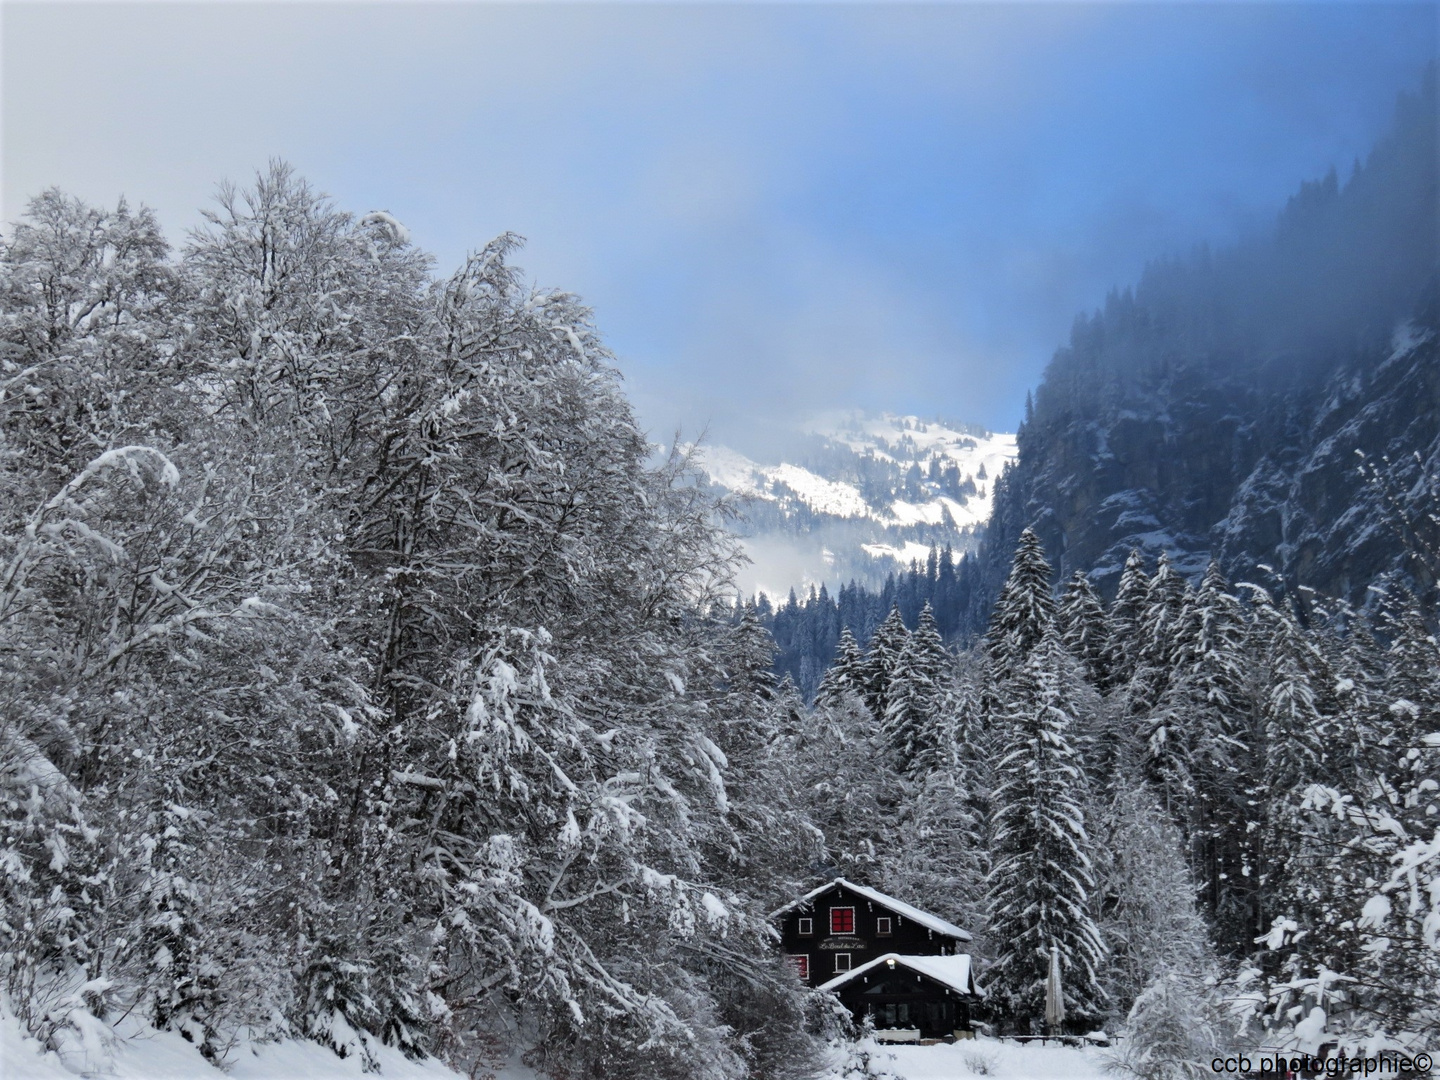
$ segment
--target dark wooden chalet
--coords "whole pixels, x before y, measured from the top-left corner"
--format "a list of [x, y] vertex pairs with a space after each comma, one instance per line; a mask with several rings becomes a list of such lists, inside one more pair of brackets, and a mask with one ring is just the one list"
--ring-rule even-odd
[[971, 958], [967, 954], [907, 956], [892, 953], [879, 956], [822, 984], [821, 989], [831, 991], [857, 1019], [871, 1015], [878, 1038], [897, 1037], [903, 1032], [910, 1038], [968, 1037], [971, 1033], [971, 1007], [980, 997], [971, 969]]
[[837, 878], [771, 914], [779, 928], [781, 949], [793, 960], [798, 976], [809, 985], [832, 990], [858, 1019], [872, 1012], [877, 1029], [919, 1030], [919, 1037], [934, 1038], [969, 1029], [969, 1007], [979, 996], [964, 947], [972, 935], [952, 923], [870, 888]]

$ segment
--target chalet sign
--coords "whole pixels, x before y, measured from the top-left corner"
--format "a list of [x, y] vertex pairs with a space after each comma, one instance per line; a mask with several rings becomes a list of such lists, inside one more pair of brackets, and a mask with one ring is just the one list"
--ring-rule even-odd
[[822, 950], [849, 951], [863, 950], [867, 948], [867, 941], [858, 937], [849, 936], [845, 937], [830, 937], [819, 942], [818, 948]]

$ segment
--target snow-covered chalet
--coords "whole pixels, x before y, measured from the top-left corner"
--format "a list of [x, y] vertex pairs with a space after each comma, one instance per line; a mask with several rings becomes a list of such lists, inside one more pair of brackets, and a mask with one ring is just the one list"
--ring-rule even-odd
[[868, 887], [838, 877], [772, 913], [780, 934], [780, 947], [791, 960], [799, 977], [809, 985], [834, 993], [859, 1021], [869, 1013], [880, 1037], [898, 1040], [967, 1037], [971, 1034], [971, 1008], [982, 996], [974, 978], [965, 945], [973, 939], [967, 931], [941, 918]]

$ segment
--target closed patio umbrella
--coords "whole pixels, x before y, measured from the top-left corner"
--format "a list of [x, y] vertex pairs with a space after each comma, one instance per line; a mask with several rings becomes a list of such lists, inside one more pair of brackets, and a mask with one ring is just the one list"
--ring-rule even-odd
[[1061, 966], [1058, 945], [1052, 943], [1049, 970], [1046, 984], [1045, 1019], [1047, 1033], [1053, 1034], [1058, 1032], [1065, 1019], [1065, 1013], [1061, 981]]

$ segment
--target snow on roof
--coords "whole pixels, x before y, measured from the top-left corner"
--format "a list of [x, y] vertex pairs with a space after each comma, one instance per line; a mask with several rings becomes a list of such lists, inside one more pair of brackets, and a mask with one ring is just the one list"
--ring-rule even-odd
[[840, 974], [819, 986], [820, 990], [833, 990], [883, 964], [895, 963], [962, 993], [979, 995], [983, 993], [975, 984], [973, 980], [970, 955], [964, 954], [944, 956], [932, 955], [905, 955], [890, 953], [881, 956], [849, 971]]
[[937, 933], [964, 941], [972, 941], [972, 935], [956, 925], [868, 887], [852, 883], [843, 878], [836, 878], [771, 913], [770, 918], [774, 919], [796, 907], [807, 904], [816, 897], [836, 886], [847, 889], [904, 917]]

